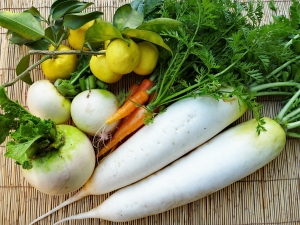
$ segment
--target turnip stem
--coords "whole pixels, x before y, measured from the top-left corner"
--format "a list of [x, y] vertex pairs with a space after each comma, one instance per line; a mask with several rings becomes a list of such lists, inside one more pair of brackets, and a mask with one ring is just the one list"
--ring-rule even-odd
[[287, 103], [281, 110], [278, 114], [277, 117], [281, 122], [283, 119], [283, 118], [287, 112], [290, 107], [293, 103], [299, 96], [300, 95], [300, 91], [299, 89], [296, 93]]
[[276, 82], [272, 83], [268, 83], [260, 85], [250, 87], [250, 89], [248, 89], [252, 92], [255, 92], [263, 90], [269, 88], [276, 87], [293, 86], [298, 86], [300, 87], [299, 83], [291, 82]]

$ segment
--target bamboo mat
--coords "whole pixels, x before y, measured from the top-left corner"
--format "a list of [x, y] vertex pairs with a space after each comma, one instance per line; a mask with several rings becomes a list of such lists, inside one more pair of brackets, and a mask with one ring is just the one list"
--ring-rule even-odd
[[[262, 224], [295, 225], [300, 224], [300, 140], [294, 139], [288, 139], [284, 151], [273, 161], [258, 171], [220, 191], [210, 195], [202, 199], [178, 208], [157, 215], [126, 223], [114, 223], [97, 219], [87, 219], [68, 222], [64, 224], [79, 225], [114, 225], [124, 224], [133, 225], [211, 225], [255, 225]], [[56, 206], [74, 194], [72, 193], [61, 196], [50, 196], [40, 193], [28, 184], [20, 172], [19, 167], [14, 164], [13, 160], [4, 157], [5, 147], [1, 145], [0, 152], [0, 225], [25, 225]], [[6, 30], [1, 28], [0, 33], [0, 41], [1, 45], [0, 54], [0, 78], [1, 84], [15, 78], [15, 68], [18, 61], [26, 54], [28, 48], [10, 45], [6, 39]], [[103, 202], [110, 194], [99, 196], [91, 196], [72, 204], [44, 219], [39, 224], [50, 224], [64, 217], [89, 210]], [[40, 0], [21, 1], [17, 0], [0, 1], [0, 11], [9, 10], [13, 12], [19, 12], [34, 6], [39, 9], [42, 15], [47, 15], [52, 1]], [[130, 1], [104, 0], [96, 0], [91, 8], [104, 12], [104, 19], [111, 20], [116, 8]], [[14, 86], [7, 88], [9, 97], [25, 105], [25, 98], [28, 85], [18, 81]], [[281, 106], [279, 102], [271, 98], [265, 98], [260, 100], [264, 105], [262, 112], [267, 116], [275, 116]], [[110, 86], [110, 90], [116, 93], [127, 88], [138, 77], [126, 75], [118, 84]], [[291, 2], [287, 1], [275, 1], [281, 14], [285, 14]], [[39, 68], [35, 68], [31, 73], [34, 80], [45, 78]], [[266, 9], [269, 2], [265, 2], [266, 8], [264, 22], [269, 22], [272, 14]], [[248, 112], [242, 117], [236, 123], [252, 118], [252, 114]], [[34, 56], [31, 62], [37, 61], [38, 56]]]

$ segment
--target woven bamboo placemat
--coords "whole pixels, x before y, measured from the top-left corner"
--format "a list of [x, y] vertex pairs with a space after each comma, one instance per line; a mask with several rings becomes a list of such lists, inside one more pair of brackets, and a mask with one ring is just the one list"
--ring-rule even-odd
[[[227, 225], [231, 224], [240, 225], [277, 224], [293, 225], [300, 224], [300, 140], [294, 139], [288, 139], [284, 151], [273, 161], [258, 171], [220, 191], [194, 202], [161, 214], [126, 223], [114, 223], [97, 219], [87, 219], [68, 222], [64, 224], [75, 224], [88, 225], [103, 224], [168, 225]], [[74, 194], [72, 193], [61, 196], [50, 196], [40, 193], [28, 184], [20, 172], [19, 167], [14, 164], [13, 160], [4, 158], [5, 148], [3, 144], [0, 149], [0, 225], [25, 225], [56, 206]], [[3, 83], [15, 78], [15, 68], [18, 62], [26, 53], [28, 48], [10, 45], [6, 38], [6, 30], [1, 28], [0, 33], [0, 41], [1, 45], [0, 52], [0, 82]], [[37, 224], [52, 224], [56, 221], [67, 216], [90, 210], [105, 200], [110, 194], [99, 196], [91, 196], [72, 204], [44, 219]], [[21, 1], [17, 0], [0, 1], [0, 11], [9, 10], [13, 12], [20, 12], [33, 6], [39, 9], [42, 15], [47, 15], [52, 1], [40, 0]], [[96, 9], [103, 12], [105, 19], [111, 20], [116, 8], [130, 1], [122, 0], [96, 0], [94, 6], [90, 7], [91, 10]], [[25, 106], [25, 98], [28, 85], [18, 81], [14, 86], [7, 88], [10, 99], [17, 100]], [[262, 112], [267, 116], [275, 116], [281, 106], [279, 102], [272, 98], [265, 98], [260, 100], [264, 105]], [[115, 85], [110, 85], [110, 90], [116, 93], [127, 88], [138, 77], [134, 76], [127, 76]], [[287, 13], [291, 1], [275, 1], [281, 14]], [[31, 72], [34, 81], [44, 77], [39, 67]], [[266, 2], [264, 22], [269, 22], [273, 16], [267, 9], [267, 0]], [[236, 123], [252, 118], [252, 114], [248, 112], [242, 117]], [[36, 61], [39, 56], [31, 57], [31, 62]]]

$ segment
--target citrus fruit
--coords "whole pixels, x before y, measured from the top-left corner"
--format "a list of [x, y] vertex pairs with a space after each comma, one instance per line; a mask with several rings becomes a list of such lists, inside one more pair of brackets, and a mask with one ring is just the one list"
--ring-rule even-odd
[[[63, 54], [61, 55], [57, 55], [52, 58], [48, 59], [45, 61], [41, 63], [41, 67], [44, 74], [48, 79], [53, 81], [60, 78], [62, 79], [66, 79], [70, 78], [70, 74], [76, 70], [78, 60], [76, 55], [74, 54]], [[66, 51], [71, 50], [69, 47], [61, 44], [56, 50], [57, 51]], [[54, 46], [50, 45], [49, 50], [50, 51], [54, 50]]]
[[100, 55], [96, 56], [92, 56], [90, 62], [90, 67], [91, 71], [93, 74], [95, 76], [100, 80], [107, 83], [114, 83], [118, 81], [122, 78], [122, 75], [114, 72], [109, 68], [105, 55]]
[[104, 40], [104, 49], [106, 50], [110, 42], [110, 40], [106, 40], [105, 42]]
[[85, 24], [81, 27], [75, 30], [69, 29], [69, 31], [68, 42], [71, 47], [76, 50], [88, 50], [88, 48], [84, 47], [83, 46], [85, 40], [85, 36], [87, 29], [91, 27], [94, 23], [94, 21], [91, 21]]
[[139, 48], [140, 54], [140, 59], [139, 63], [135, 69], [133, 70], [136, 74], [141, 75], [148, 75], [153, 72], [157, 64], [158, 59], [159, 55], [159, 52], [156, 46], [150, 42], [144, 41], [137, 44]]
[[106, 50], [106, 57], [109, 68], [114, 72], [120, 74], [126, 74], [132, 72], [134, 68], [138, 65], [140, 58], [140, 54], [139, 49], [137, 45], [134, 41], [130, 40], [130, 43], [129, 43], [122, 39], [117, 39], [113, 41], [111, 41]]

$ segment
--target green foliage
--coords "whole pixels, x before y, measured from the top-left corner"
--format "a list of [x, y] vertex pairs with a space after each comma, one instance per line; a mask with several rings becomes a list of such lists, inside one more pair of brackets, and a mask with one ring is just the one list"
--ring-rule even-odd
[[[44, 120], [44, 121], [39, 118], [34, 116], [16, 102], [10, 100], [7, 96], [3, 86], [0, 89], [0, 108], [3, 110], [4, 114], [0, 114], [0, 143], [4, 142], [7, 136], [10, 136], [10, 141], [6, 144], [7, 150], [5, 156], [16, 160], [16, 163], [22, 165], [26, 169], [31, 168], [30, 160], [32, 157], [36, 157], [46, 151], [49, 151], [59, 147], [63, 144], [63, 140], [60, 138], [58, 144], [57, 139], [59, 135], [56, 130], [56, 127], [53, 121], [48, 120]], [[51, 145], [56, 142], [55, 146]]]

